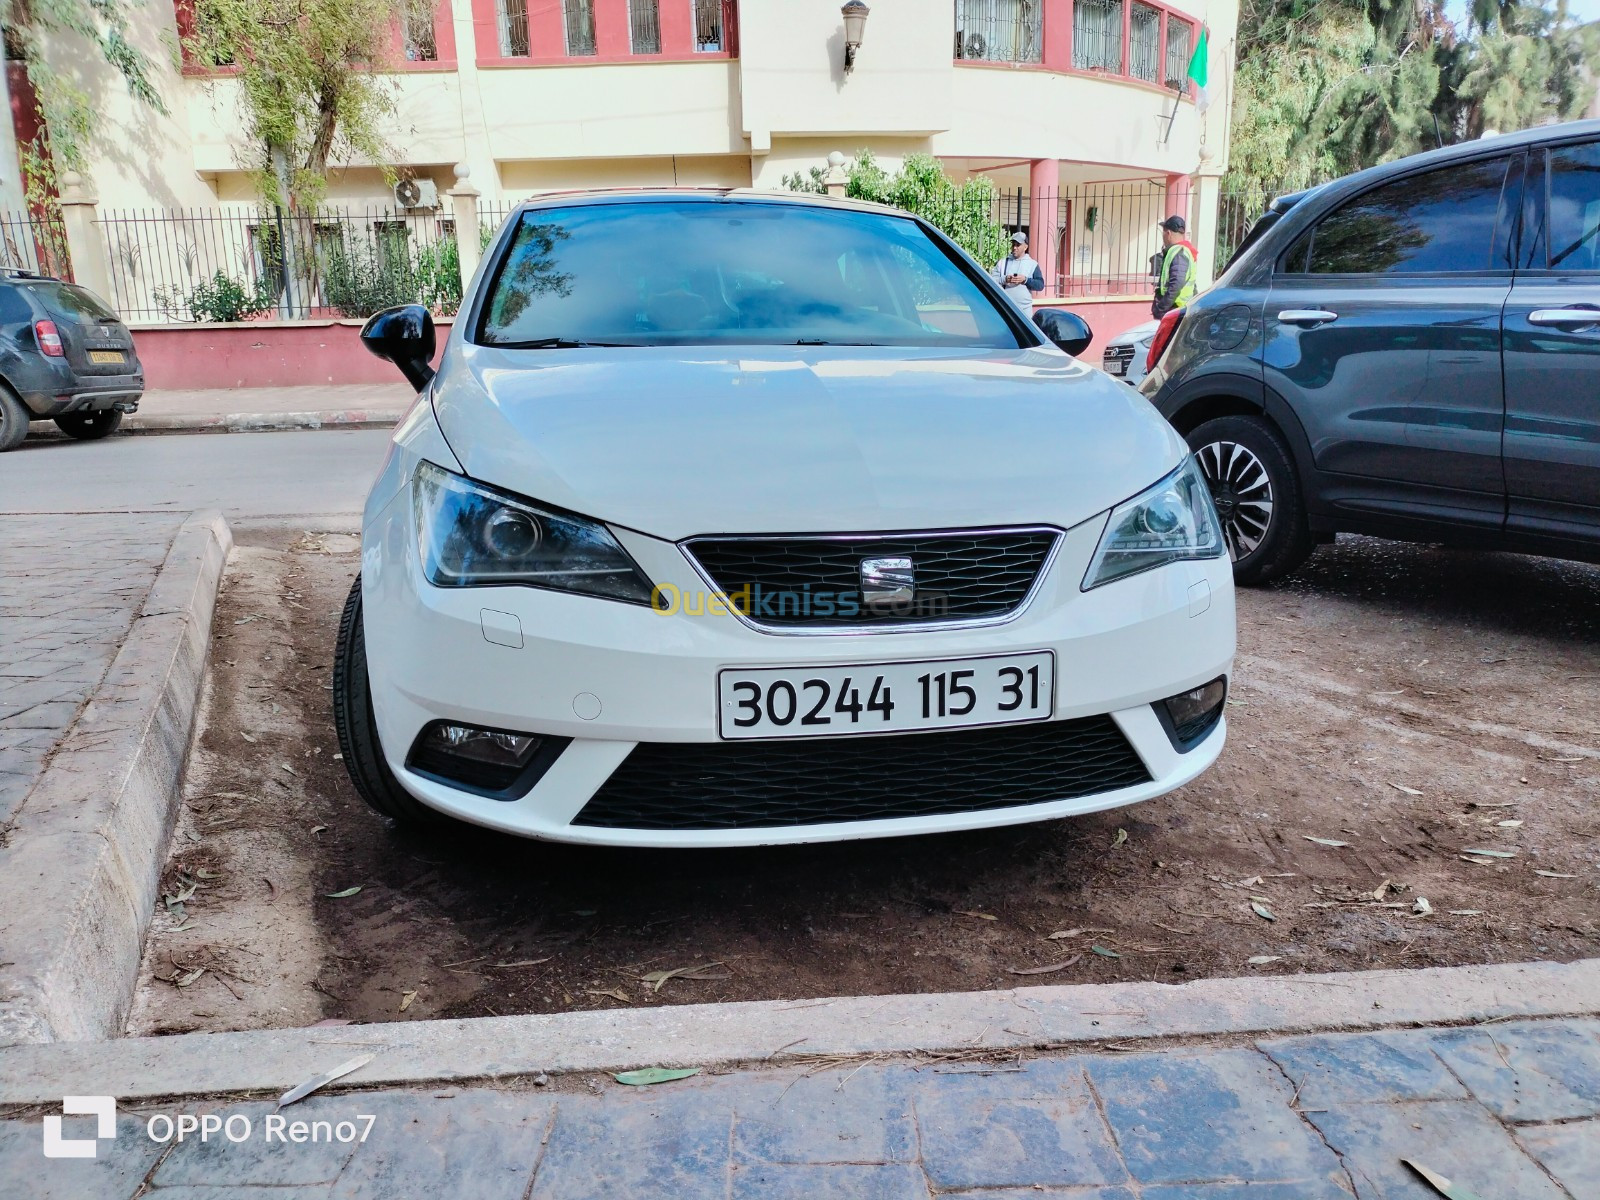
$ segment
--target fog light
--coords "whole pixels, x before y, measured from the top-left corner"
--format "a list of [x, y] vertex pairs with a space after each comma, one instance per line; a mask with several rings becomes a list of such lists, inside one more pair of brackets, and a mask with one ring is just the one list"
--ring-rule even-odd
[[1226, 677], [1219, 677], [1199, 687], [1170, 697], [1154, 706], [1175, 748], [1181, 752], [1189, 750], [1208, 735], [1221, 717], [1226, 700], [1227, 686]]
[[483, 728], [452, 722], [436, 721], [424, 728], [413, 747], [407, 763], [408, 770], [486, 794], [504, 792], [515, 784], [532, 761], [545, 739], [535, 735]]

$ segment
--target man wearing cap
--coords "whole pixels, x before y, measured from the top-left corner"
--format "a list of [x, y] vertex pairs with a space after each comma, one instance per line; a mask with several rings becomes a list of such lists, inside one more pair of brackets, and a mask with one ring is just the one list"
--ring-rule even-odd
[[1028, 254], [1028, 235], [1019, 230], [1011, 236], [1011, 252], [991, 270], [991, 274], [1026, 316], [1031, 316], [1033, 307], [1033, 294], [1043, 291], [1045, 284], [1040, 264]]
[[1174, 309], [1184, 307], [1197, 293], [1196, 274], [1197, 251], [1186, 237], [1186, 221], [1181, 215], [1172, 215], [1160, 223], [1163, 245], [1156, 274], [1157, 284], [1151, 310], [1153, 317], [1158, 319]]

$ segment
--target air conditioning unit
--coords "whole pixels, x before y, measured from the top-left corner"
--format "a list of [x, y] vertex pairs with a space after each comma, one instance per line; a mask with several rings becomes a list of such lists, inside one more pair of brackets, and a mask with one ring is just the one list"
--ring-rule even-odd
[[395, 184], [393, 194], [396, 205], [404, 209], [437, 209], [439, 205], [437, 186], [432, 180], [406, 179]]

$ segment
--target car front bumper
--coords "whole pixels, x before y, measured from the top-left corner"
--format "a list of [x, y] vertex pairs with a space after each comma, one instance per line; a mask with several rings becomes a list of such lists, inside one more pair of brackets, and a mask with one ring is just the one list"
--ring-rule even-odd
[[[375, 716], [387, 763], [405, 790], [424, 804], [466, 821], [510, 833], [558, 841], [654, 847], [712, 847], [807, 842], [938, 832], [1037, 821], [1130, 804], [1165, 794], [1196, 776], [1217, 758], [1225, 738], [1225, 720], [1184, 754], [1176, 749], [1151, 704], [1231, 672], [1235, 630], [1231, 570], [1227, 558], [1173, 564], [1083, 593], [1079, 586], [1104, 526], [1104, 515], [1065, 532], [1029, 603], [1005, 623], [930, 630], [798, 636], [760, 631], [732, 615], [665, 615], [641, 606], [524, 587], [436, 588], [423, 579], [406, 486], [368, 520], [363, 547], [364, 629]], [[944, 814], [771, 827], [636, 829], [574, 824], [574, 820], [639, 743], [719, 743], [717, 673], [724, 668], [866, 664], [1037, 651], [1053, 650], [1056, 662], [1055, 720], [1109, 715], [1147, 769], [1149, 782], [1064, 800]], [[408, 771], [406, 757], [422, 728], [438, 719], [573, 740], [521, 798], [498, 801]], [[614, 531], [649, 578], [691, 592], [706, 587], [678, 545], [621, 529]]]

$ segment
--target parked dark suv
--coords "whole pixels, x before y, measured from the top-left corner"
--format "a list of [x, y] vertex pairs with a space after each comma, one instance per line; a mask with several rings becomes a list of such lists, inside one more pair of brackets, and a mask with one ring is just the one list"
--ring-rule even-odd
[[0, 451], [12, 449], [26, 437], [30, 421], [53, 419], [62, 431], [78, 439], [101, 439], [117, 429], [124, 413], [135, 411], [145, 385], [130, 331], [104, 301], [81, 286], [16, 270], [0, 268]]
[[1214, 286], [1160, 329], [1151, 355], [1159, 361], [1140, 389], [1187, 438], [1210, 481], [1240, 584], [1283, 576], [1339, 531], [1600, 561], [1600, 121], [1586, 121], [1486, 139], [1400, 160], [1274, 202]]

